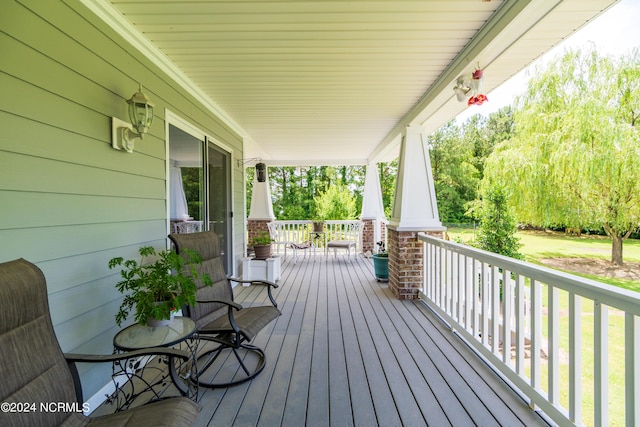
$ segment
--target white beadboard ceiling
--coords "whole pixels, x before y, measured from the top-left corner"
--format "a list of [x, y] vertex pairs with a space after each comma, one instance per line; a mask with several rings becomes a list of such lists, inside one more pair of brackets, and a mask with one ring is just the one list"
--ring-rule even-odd
[[456, 101], [452, 89], [458, 74], [472, 71], [478, 63], [485, 71], [484, 93], [489, 92], [613, 4], [615, 0], [315, 0], [82, 0], [88, 6], [219, 114], [245, 138], [245, 158], [259, 158], [271, 165], [362, 164], [391, 159], [398, 155], [399, 136], [403, 128], [410, 123], [423, 123], [429, 133], [468, 107]]

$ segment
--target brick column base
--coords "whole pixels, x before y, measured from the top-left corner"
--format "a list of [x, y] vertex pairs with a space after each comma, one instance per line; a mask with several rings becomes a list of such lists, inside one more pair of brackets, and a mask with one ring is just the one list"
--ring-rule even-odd
[[[417, 299], [423, 284], [424, 266], [423, 247], [423, 243], [419, 241], [417, 237], [418, 231], [399, 231], [392, 227], [387, 227], [388, 239], [389, 265], [389, 288], [398, 299]], [[426, 231], [427, 234], [442, 238], [443, 231], [431, 232]]]
[[362, 235], [362, 253], [366, 253], [368, 251], [375, 254], [374, 229], [374, 224], [375, 220], [371, 219], [364, 219], [363, 221], [364, 225]]
[[[380, 249], [376, 246], [375, 235], [375, 219], [363, 219], [364, 227], [363, 226], [362, 245], [362, 252], [364, 253], [371, 250], [371, 253], [377, 253], [378, 249]], [[384, 221], [380, 221], [379, 223], [380, 231], [380, 240], [385, 241], [386, 235], [386, 225]]]
[[269, 233], [268, 224], [274, 221], [269, 219], [265, 220], [259, 219], [261, 220], [255, 219], [247, 219], [247, 246], [250, 247], [250, 241], [260, 233], [264, 231], [264, 232]]

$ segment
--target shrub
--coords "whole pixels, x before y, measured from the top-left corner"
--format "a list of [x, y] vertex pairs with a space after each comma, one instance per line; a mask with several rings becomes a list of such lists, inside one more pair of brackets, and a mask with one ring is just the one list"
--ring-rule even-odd
[[480, 214], [480, 225], [476, 243], [479, 248], [488, 251], [518, 259], [524, 258], [519, 252], [520, 244], [518, 239], [515, 235], [517, 228], [515, 218], [508, 206], [507, 201], [506, 193], [503, 187], [494, 186], [487, 191], [483, 198], [482, 207]]

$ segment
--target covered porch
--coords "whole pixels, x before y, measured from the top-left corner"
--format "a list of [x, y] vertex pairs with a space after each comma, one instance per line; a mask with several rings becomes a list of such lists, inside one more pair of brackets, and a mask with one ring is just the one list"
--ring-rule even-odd
[[[246, 250], [245, 167], [261, 161], [268, 165], [335, 164], [373, 165], [398, 157], [401, 150], [414, 159], [428, 159], [422, 137], [454, 117], [467, 106], [459, 101], [452, 87], [480, 67], [485, 71], [484, 92], [490, 91], [610, 6], [616, 0], [458, 1], [217, 2], [72, 0], [49, 1], [13, 0], [4, 3], [0, 21], [2, 107], [0, 119], [4, 133], [0, 141], [0, 204], [2, 212], [0, 262], [23, 257], [37, 264], [46, 275], [53, 322], [61, 349], [77, 353], [111, 353], [117, 328], [112, 319], [123, 297], [114, 288], [118, 275], [108, 269], [106, 261], [116, 256], [133, 257], [141, 246], [167, 247], [172, 225], [171, 167], [182, 136], [193, 142], [201, 165], [209, 165], [209, 196], [202, 201], [204, 229], [215, 229], [218, 214], [224, 221], [229, 274], [237, 274]], [[284, 260], [278, 298], [284, 314], [257, 338], [265, 346], [269, 362], [264, 372], [251, 383], [228, 389], [208, 390], [201, 397], [200, 425], [296, 425], [301, 424], [338, 425], [444, 425], [529, 425], [542, 420], [418, 301], [395, 299], [384, 285], [375, 282], [370, 261], [359, 258], [348, 265], [343, 258]], [[126, 116], [127, 100], [140, 84], [155, 105], [153, 125], [132, 151], [114, 150], [114, 124]], [[637, 420], [638, 384], [638, 300], [619, 298], [633, 303], [628, 310], [629, 370], [632, 374], [627, 397], [629, 426]], [[435, 204], [425, 219], [406, 216], [423, 206], [396, 204], [392, 221], [397, 231], [411, 233], [441, 229]], [[80, 373], [91, 410], [101, 403], [109, 386], [109, 368], [85, 368]], [[424, 194], [430, 184], [430, 167], [423, 166], [419, 180], [407, 169], [397, 192], [399, 201], [435, 203], [435, 192], [424, 198], [410, 198], [410, 194]], [[417, 280], [423, 277], [452, 278], [442, 264], [433, 273], [408, 265]], [[246, 305], [263, 296], [251, 288], [239, 288], [238, 301]], [[599, 384], [600, 426], [606, 423], [606, 389]], [[551, 380], [554, 404], [559, 386]]]
[[[343, 255], [299, 258], [295, 265], [290, 252], [282, 261], [283, 272], [275, 295], [283, 314], [256, 338], [255, 343], [265, 349], [268, 362], [265, 370], [250, 382], [232, 388], [203, 390], [199, 402], [202, 408], [197, 425], [263, 425], [267, 426], [326, 425], [382, 425], [438, 425], [493, 425], [516, 426], [547, 425], [537, 414], [419, 300], [398, 300], [384, 283], [375, 282], [371, 260], [358, 256], [350, 261]], [[258, 286], [236, 289], [237, 301], [244, 305], [261, 304], [267, 295]]]

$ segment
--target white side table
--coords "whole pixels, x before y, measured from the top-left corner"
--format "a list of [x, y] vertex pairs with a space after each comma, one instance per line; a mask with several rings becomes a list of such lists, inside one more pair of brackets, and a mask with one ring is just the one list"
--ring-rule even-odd
[[[263, 260], [259, 260], [247, 257], [242, 260], [242, 276], [244, 280], [265, 280], [275, 282], [280, 279], [281, 271], [281, 264], [279, 255]], [[251, 284], [244, 284], [244, 286], [248, 286]]]

